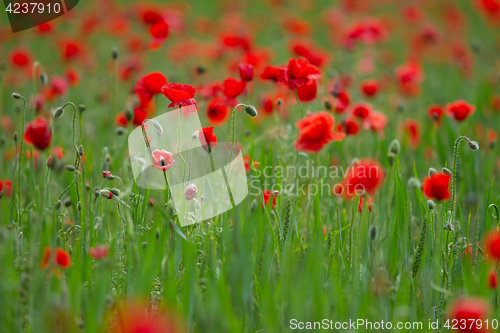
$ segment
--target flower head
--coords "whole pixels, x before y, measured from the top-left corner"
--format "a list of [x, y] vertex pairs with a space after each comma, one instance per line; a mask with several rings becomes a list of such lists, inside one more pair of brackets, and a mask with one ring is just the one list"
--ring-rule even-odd
[[180, 106], [196, 105], [196, 102], [193, 97], [194, 97], [196, 90], [193, 86], [185, 84], [175, 83], [166, 83], [161, 89], [161, 91], [165, 97], [167, 97], [172, 103], [167, 107]]
[[172, 167], [175, 163], [172, 153], [168, 152], [164, 150], [158, 150], [158, 149], [153, 151], [152, 155], [153, 159], [153, 163], [152, 167], [155, 167], [159, 170], [165, 172]]
[[467, 103], [466, 101], [462, 100], [458, 100], [454, 102], [448, 104], [447, 103], [445, 112], [448, 117], [451, 117], [460, 122], [466, 120], [470, 115], [474, 114], [475, 110], [475, 106]]
[[299, 130], [299, 135], [297, 140], [295, 143], [295, 149], [307, 152], [317, 153], [327, 144], [332, 141], [337, 141], [342, 140], [345, 136], [345, 134], [340, 132], [334, 133], [334, 119], [332, 115], [326, 112], [317, 112], [319, 113], [310, 114], [296, 123], [296, 125]]
[[39, 117], [27, 124], [26, 129], [24, 134], [24, 138], [28, 143], [33, 144], [37, 148], [41, 150], [45, 150], [51, 143], [52, 133], [48, 123], [46, 119]]
[[[487, 319], [489, 314], [490, 310], [488, 303], [484, 300], [480, 298], [465, 297], [457, 299], [454, 303], [452, 303], [448, 311], [448, 318], [451, 320], [455, 320], [459, 323], [464, 322], [475, 322], [479, 320], [483, 322]], [[483, 324], [480, 329], [477, 325], [459, 325], [458, 330], [461, 332], [487, 332]]]
[[484, 242], [485, 244], [485, 250], [488, 255], [493, 261], [498, 262], [500, 259], [500, 230], [491, 230], [487, 235]]
[[208, 146], [209, 143], [212, 150], [217, 144], [217, 138], [213, 132], [213, 127], [206, 127], [199, 130], [199, 139], [202, 146], [207, 152], [210, 152]]
[[109, 251], [109, 246], [105, 245], [101, 246], [102, 245], [97, 245], [89, 249], [89, 253], [94, 259], [99, 260], [104, 258], [108, 255]]
[[305, 85], [312, 80], [319, 79], [321, 76], [321, 72], [316, 66], [309, 64], [306, 60], [300, 59], [295, 59], [291, 58], [289, 61], [288, 66], [280, 69], [278, 77], [278, 82], [285, 83], [289, 89], [296, 89]]
[[71, 259], [68, 253], [64, 249], [60, 248], [51, 249], [49, 246], [44, 249], [44, 254], [41, 264], [40, 262], [40, 267], [43, 269], [49, 265], [53, 266], [57, 266], [61, 268], [66, 269], [71, 265]]
[[195, 184], [189, 184], [186, 188], [183, 194], [184, 194], [185, 199], [189, 201], [193, 199], [197, 194], [197, 188]]
[[355, 195], [360, 196], [366, 194], [373, 196], [378, 189], [382, 184], [385, 178], [385, 172], [384, 170], [378, 161], [370, 159], [361, 159], [353, 164], [347, 171], [344, 179], [341, 183], [334, 186], [333, 191], [335, 195], [342, 195], [348, 199], [352, 199]]
[[230, 113], [227, 106], [223, 103], [223, 99], [221, 97], [217, 97], [211, 101], [208, 105], [207, 110], [208, 122], [213, 125], [217, 126], [221, 125], [226, 122], [230, 115]]
[[422, 189], [425, 196], [432, 199], [443, 200], [448, 200], [451, 196], [449, 185], [452, 177], [448, 174], [443, 172], [438, 172], [440, 173], [435, 173], [430, 176], [425, 178], [422, 185]]
[[166, 77], [162, 74], [158, 72], [154, 72], [149, 74], [145, 75], [139, 79], [135, 86], [134, 90], [141, 103], [141, 105], [146, 106], [154, 96], [162, 92], [162, 88], [167, 82]]

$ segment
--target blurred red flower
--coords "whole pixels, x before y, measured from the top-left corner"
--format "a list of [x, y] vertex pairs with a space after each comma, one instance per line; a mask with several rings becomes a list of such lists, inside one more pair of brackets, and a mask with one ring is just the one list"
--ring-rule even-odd
[[53, 249], [47, 246], [44, 250], [44, 255], [39, 267], [43, 269], [49, 266], [57, 266], [67, 270], [71, 264], [71, 260], [70, 256], [66, 251], [61, 248], [57, 248]]
[[404, 122], [403, 127], [404, 132], [408, 134], [410, 138], [411, 147], [415, 149], [419, 144], [420, 142], [420, 126], [418, 122], [412, 119], [409, 119]]
[[240, 77], [242, 81], [249, 82], [247, 81], [252, 81], [254, 75], [253, 70], [253, 65], [246, 63], [241, 63], [238, 65]]
[[154, 95], [162, 93], [162, 88], [167, 82], [166, 77], [162, 74], [158, 72], [154, 72], [149, 74], [145, 75], [139, 79], [135, 86], [134, 90], [142, 105], [146, 106], [150, 101]]
[[450, 103], [446, 105], [446, 115], [453, 118], [457, 121], [463, 121], [465, 120], [475, 112], [475, 106], [467, 103], [466, 101], [462, 100], [457, 100], [456, 102]]
[[484, 243], [485, 243], [485, 248], [486, 252], [490, 258], [491, 259], [496, 262], [500, 262], [500, 230], [496, 229], [498, 230], [493, 230], [491, 231], [486, 235]]
[[30, 54], [27, 50], [23, 49], [17, 49], [13, 51], [12, 52], [10, 56], [11, 64], [18, 67], [22, 67], [26, 66], [30, 63], [31, 59], [31, 55]]
[[379, 82], [377, 80], [373, 79], [368, 79], [362, 82], [360, 87], [363, 94], [367, 97], [374, 97], [378, 92], [380, 88]]
[[27, 123], [24, 135], [25, 142], [32, 144], [37, 148], [41, 150], [44, 150], [50, 145], [52, 136], [51, 130], [48, 123], [46, 119], [39, 117], [28, 123]]
[[208, 122], [212, 125], [219, 126], [226, 122], [230, 115], [230, 113], [227, 106], [222, 103], [224, 101], [219, 97], [212, 100], [208, 105], [207, 110]]
[[209, 144], [211, 148], [213, 148], [217, 146], [217, 138], [213, 132], [213, 127], [205, 127], [200, 130], [198, 130], [199, 138], [201, 144], [204, 150], [205, 149], [208, 153], [209, 151], [208, 146]]
[[263, 71], [260, 77], [264, 80], [271, 80], [277, 82], [280, 74], [281, 68], [281, 67], [270, 66], [266, 66]]
[[498, 275], [495, 268], [491, 268], [489, 272], [488, 273], [488, 277], [487, 284], [489, 288], [493, 289], [497, 289], [498, 287], [499, 282]]
[[309, 102], [315, 99], [317, 94], [317, 86], [316, 81], [311, 80], [305, 85], [297, 88], [297, 94], [299, 101], [305, 102]]
[[350, 110], [351, 114], [355, 117], [362, 119], [367, 119], [373, 111], [373, 110], [370, 104], [363, 102], [359, 102], [352, 105], [351, 104]]
[[222, 87], [222, 91], [225, 97], [229, 100], [233, 100], [237, 97], [245, 90], [246, 86], [246, 82], [244, 81], [239, 81], [233, 78], [228, 78], [224, 80]]
[[94, 259], [99, 260], [104, 258], [108, 255], [109, 251], [109, 246], [105, 245], [104, 246], [98, 245], [95, 246], [89, 249], [89, 253]]
[[296, 125], [299, 130], [298, 138], [294, 146], [296, 150], [298, 150], [313, 153], [317, 153], [327, 144], [332, 141], [341, 141], [345, 136], [345, 134], [340, 132], [334, 133], [334, 126], [335, 120], [331, 114], [323, 111], [307, 115], [306, 117], [298, 121]]
[[280, 69], [278, 77], [278, 82], [283, 83], [287, 85], [289, 89], [295, 89], [303, 86], [307, 84], [312, 80], [319, 79], [321, 76], [321, 71], [315, 66], [310, 64], [306, 61], [302, 59], [295, 59], [291, 58], [289, 61], [288, 66]]
[[340, 114], [344, 112], [350, 104], [350, 98], [347, 92], [341, 91], [337, 94], [337, 96], [335, 102], [335, 112]]
[[272, 208], [275, 208], [276, 202], [276, 197], [271, 191], [267, 190], [263, 190], [262, 193], [264, 200], [264, 205], [262, 205], [262, 200], [261, 202], [262, 208], [267, 205], [271, 198], [272, 198]]
[[[464, 297], [458, 299], [450, 305], [447, 317], [451, 320], [455, 320], [459, 323], [457, 326], [458, 331], [467, 333], [472, 332], [488, 332], [484, 325], [476, 325], [476, 321], [480, 320], [484, 323], [488, 318], [490, 310], [488, 302], [480, 298]], [[473, 322], [475, 324], [459, 325], [464, 322], [469, 323]]]
[[419, 90], [419, 85], [424, 79], [423, 71], [419, 63], [411, 61], [396, 68], [395, 73], [397, 78], [399, 82], [399, 87], [401, 92], [407, 95], [412, 96], [418, 94]]
[[449, 186], [451, 179], [451, 175], [450, 175], [443, 172], [439, 173], [435, 173], [429, 177], [424, 178], [422, 186], [422, 190], [425, 196], [432, 199], [441, 200], [446, 200], [450, 199], [451, 195], [450, 191]]
[[362, 159], [356, 162], [347, 169], [344, 180], [339, 184], [333, 187], [333, 193], [336, 195], [342, 195], [347, 199], [352, 199], [354, 195], [359, 196], [366, 194], [373, 196], [378, 189], [382, 184], [385, 178], [385, 172], [379, 162], [375, 160], [366, 158], [368, 159]]
[[3, 191], [3, 194], [8, 197], [10, 197], [11, 193], [12, 185], [12, 181], [10, 180], [0, 180], [0, 191]]
[[161, 87], [161, 91], [165, 97], [167, 97], [172, 103], [167, 107], [180, 106], [196, 105], [196, 102], [193, 97], [194, 97], [196, 90], [193, 86], [187, 84], [173, 83], [167, 83]]
[[431, 105], [430, 107], [429, 105], [428, 112], [429, 118], [433, 121], [439, 126], [443, 117], [444, 113], [444, 109], [443, 106], [439, 105]]

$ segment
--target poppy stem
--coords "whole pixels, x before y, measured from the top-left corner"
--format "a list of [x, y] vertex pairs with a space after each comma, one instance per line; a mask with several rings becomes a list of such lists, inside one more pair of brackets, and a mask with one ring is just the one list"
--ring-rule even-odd
[[295, 95], [296, 101], [300, 108], [301, 114], [301, 119], [304, 118], [304, 109], [302, 104], [299, 99], [298, 94], [298, 89], [295, 89]]
[[183, 117], [182, 112], [182, 108], [183, 107], [179, 106], [179, 113], [178, 132], [178, 138], [177, 153], [181, 159], [183, 164], [183, 170], [182, 181], [184, 181], [184, 179], [186, 171], [186, 162], [181, 153], [181, 137], [182, 123]]
[[41, 71], [41, 67], [38, 61], [35, 61], [33, 65], [32, 70], [33, 80], [32, 78], [33, 93], [31, 102], [32, 104], [33, 115], [35, 115], [36, 105], [36, 99], [35, 101], [37, 88], [36, 83], [37, 78], [36, 75], [36, 70], [37, 66]]
[[166, 201], [168, 202], [170, 200], [171, 196], [171, 192], [169, 184], [167, 179], [166, 172], [165, 170], [163, 173], [164, 174], [164, 178], [166, 186], [167, 196]]
[[[223, 166], [221, 169], [222, 173], [224, 178], [225, 184], [228, 190], [228, 194], [232, 205], [233, 210], [235, 207], [234, 199], [232, 193], [228, 180], [227, 175]], [[214, 162], [213, 161], [211, 144], [212, 143], [208, 142], [208, 150], [209, 152], [212, 169], [212, 172], [215, 172]]]
[[20, 95], [20, 97], [23, 101], [23, 106], [22, 115], [21, 126], [20, 147], [19, 153], [18, 174], [17, 188], [18, 202], [18, 221], [20, 224], [21, 230], [22, 228], [21, 211], [21, 198], [20, 194], [21, 172], [22, 167], [23, 151], [24, 142], [25, 120], [25, 111], [26, 101], [24, 97]]
[[234, 148], [235, 138], [235, 127], [236, 113], [237, 109], [241, 106], [246, 107], [246, 105], [242, 103], [238, 103], [234, 108], [232, 112], [232, 132], [231, 149], [229, 157], [229, 162], [227, 163], [231, 163], [232, 157], [232, 153]]

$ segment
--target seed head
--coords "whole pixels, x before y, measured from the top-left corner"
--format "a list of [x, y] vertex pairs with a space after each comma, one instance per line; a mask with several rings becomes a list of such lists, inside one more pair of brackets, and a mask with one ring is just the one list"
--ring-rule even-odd
[[247, 105], [245, 108], [246, 113], [250, 116], [252, 117], [256, 117], [258, 114], [257, 110], [254, 106], [250, 105]]
[[86, 110], [86, 106], [82, 104], [80, 104], [79, 103], [78, 108], [80, 112], [81, 113], [82, 113]]

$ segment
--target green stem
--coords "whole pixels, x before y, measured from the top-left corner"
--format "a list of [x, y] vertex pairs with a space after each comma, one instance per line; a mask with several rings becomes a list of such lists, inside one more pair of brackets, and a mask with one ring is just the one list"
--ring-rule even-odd
[[184, 180], [185, 175], [186, 171], [186, 162], [181, 153], [181, 133], [183, 116], [182, 113], [182, 108], [183, 107], [179, 106], [179, 113], [178, 132], [178, 140], [177, 153], [181, 159], [183, 164], [183, 174], [181, 179]]
[[21, 96], [21, 98], [23, 101], [22, 119], [21, 128], [21, 133], [19, 137], [20, 141], [19, 159], [18, 172], [17, 192], [18, 198], [18, 221], [22, 231], [21, 209], [21, 197], [20, 193], [21, 177], [21, 173], [23, 157], [24, 136], [25, 126], [25, 110], [26, 102], [25, 98]]

